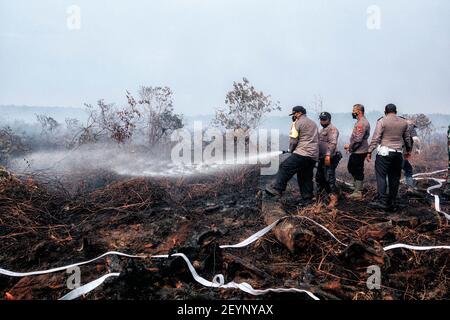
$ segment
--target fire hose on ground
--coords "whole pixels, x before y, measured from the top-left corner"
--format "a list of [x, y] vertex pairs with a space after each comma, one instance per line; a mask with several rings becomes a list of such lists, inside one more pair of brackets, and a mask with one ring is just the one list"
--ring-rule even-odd
[[[194, 280], [200, 284], [206, 287], [225, 289], [238, 289], [249, 294], [257, 296], [272, 292], [300, 292], [305, 293], [314, 300], [319, 300], [319, 298], [311, 292], [307, 290], [296, 288], [279, 288], [255, 289], [249, 284], [245, 282], [240, 283], [232, 282], [225, 283], [223, 274], [215, 275], [212, 281], [209, 281], [199, 275], [188, 258], [182, 253], [177, 253], [170, 255], [132, 255], [114, 251], [109, 251], [93, 259], [60, 267], [44, 270], [28, 272], [15, 272], [0, 268], [0, 274], [12, 277], [19, 277], [32, 276], [52, 273], [62, 271], [74, 267], [91, 263], [104, 257], [110, 255], [115, 255], [135, 259], [144, 259], [148, 258], [157, 259], [168, 259], [174, 257], [180, 257], [185, 261]], [[109, 273], [97, 279], [75, 289], [60, 298], [60, 300], [72, 300], [88, 293], [101, 285], [107, 279], [113, 277], [118, 277], [121, 273]], [[276, 227], [280, 222], [293, 216], [285, 216], [276, 221], [239, 243], [231, 245], [221, 245], [220, 249], [233, 248], [242, 248], [247, 246], [259, 239]], [[428, 188], [426, 192], [435, 198], [435, 210], [444, 215], [446, 219], [450, 220], [450, 216], [441, 210], [439, 196], [432, 194], [431, 191], [438, 188], [441, 188], [445, 180], [428, 177], [424, 178], [416, 178], [423, 176], [430, 176], [448, 170], [441, 170], [429, 173], [420, 173], [413, 176], [418, 180], [432, 180], [439, 183]], [[401, 248], [420, 251], [445, 249], [450, 251], [450, 246], [446, 245], [430, 246], [418, 246], [399, 243], [387, 246], [383, 248], [386, 251]], [[327, 228], [308, 217], [302, 216], [296, 216], [294, 218], [305, 219], [313, 223], [321, 228], [325, 231], [335, 240], [343, 246], [348, 246], [341, 241]]]

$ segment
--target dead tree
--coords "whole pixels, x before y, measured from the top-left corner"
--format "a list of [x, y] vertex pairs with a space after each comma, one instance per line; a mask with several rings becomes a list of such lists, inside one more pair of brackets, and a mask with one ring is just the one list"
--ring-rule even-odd
[[0, 128], [0, 165], [7, 165], [11, 157], [17, 156], [25, 152], [29, 149], [22, 139], [22, 137], [17, 134], [8, 126]]
[[170, 136], [173, 131], [183, 127], [182, 115], [174, 113], [173, 100], [173, 91], [168, 87], [151, 87], [142, 86], [139, 92], [140, 100], [136, 101], [129, 93], [129, 104], [138, 106], [141, 114], [138, 125], [138, 127], [145, 135], [150, 146], [153, 146], [159, 143], [165, 138]]
[[277, 110], [281, 110], [279, 102], [273, 103], [270, 95], [266, 95], [262, 92], [255, 89], [253, 85], [251, 85], [248, 79], [244, 78], [242, 82], [233, 82], [233, 89], [227, 93], [225, 101], [225, 107], [217, 109], [215, 117], [213, 121], [213, 125], [227, 129], [242, 130], [245, 132], [249, 130], [258, 128], [263, 117], [267, 113]]
[[[292, 253], [294, 253], [306, 248], [315, 238], [314, 234], [310, 231], [299, 226], [297, 221], [287, 218], [281, 222], [272, 230], [277, 240], [281, 243]], [[265, 201], [263, 198], [262, 205], [262, 215], [266, 224], [269, 225], [288, 215], [282, 208], [280, 203], [275, 201]]]

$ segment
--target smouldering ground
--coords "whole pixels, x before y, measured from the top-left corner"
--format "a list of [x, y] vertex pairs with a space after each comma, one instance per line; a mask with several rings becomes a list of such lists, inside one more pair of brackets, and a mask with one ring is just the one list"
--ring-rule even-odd
[[[450, 245], [450, 229], [445, 219], [434, 211], [425, 189], [431, 182], [421, 181], [419, 193], [406, 195], [405, 190], [400, 191], [407, 207], [399, 212], [388, 214], [370, 209], [367, 202], [374, 196], [374, 188], [369, 185], [364, 202], [348, 202], [344, 196], [348, 190], [343, 186], [343, 196], [336, 210], [327, 210], [321, 202], [304, 210], [295, 206], [299, 195], [293, 180], [283, 201], [284, 209], [290, 214], [310, 217], [329, 229], [343, 242], [352, 245], [347, 249], [333, 239], [321, 229], [307, 221], [299, 221], [300, 226], [312, 231], [316, 239], [305, 250], [292, 254], [270, 233], [248, 247], [237, 249], [220, 249], [217, 245], [237, 243], [266, 226], [260, 212], [261, 199], [257, 196], [259, 188], [271, 177], [261, 177], [255, 168], [237, 169], [214, 175], [183, 179], [127, 178], [106, 174], [102, 183], [99, 174], [91, 173], [96, 183], [84, 182], [84, 189], [76, 196], [71, 196], [55, 187], [50, 190], [32, 181], [20, 181], [14, 178], [3, 180], [0, 186], [0, 267], [15, 271], [40, 270], [86, 260], [110, 250], [134, 254], [155, 254], [183, 252], [190, 258], [199, 274], [209, 280], [216, 274], [222, 273], [227, 281], [248, 282], [255, 288], [296, 287], [309, 289], [322, 299], [449, 299], [450, 273], [449, 251], [441, 250], [418, 252], [400, 249], [382, 253], [381, 247], [398, 242], [420, 245]], [[181, 258], [165, 260], [155, 259], [136, 260], [125, 258], [109, 257], [81, 267], [83, 284], [93, 280], [110, 271], [121, 271], [121, 276], [109, 280], [82, 299], [182, 299], [191, 298], [214, 299], [261, 299], [236, 290], [214, 289], [206, 288], [195, 282]], [[3, 298], [26, 299], [57, 299], [69, 291], [66, 287], [67, 276], [63, 271], [55, 274], [20, 278], [0, 277], [0, 293]], [[369, 290], [366, 285], [368, 265], [378, 264], [382, 271], [382, 290]], [[309, 299], [304, 293], [271, 294], [263, 298], [288, 299]], [[100, 187], [106, 180], [112, 183]], [[443, 209], [449, 211], [445, 202]]]

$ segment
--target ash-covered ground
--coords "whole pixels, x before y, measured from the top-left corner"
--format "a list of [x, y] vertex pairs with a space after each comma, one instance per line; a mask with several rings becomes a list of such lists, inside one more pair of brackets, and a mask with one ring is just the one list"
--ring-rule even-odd
[[[256, 289], [277, 288], [301, 288], [309, 290], [321, 299], [399, 299], [450, 299], [450, 255], [448, 250], [415, 251], [400, 249], [383, 252], [382, 247], [395, 243], [418, 245], [450, 245], [450, 230], [447, 220], [434, 210], [432, 197], [426, 193], [426, 188], [436, 183], [427, 180], [419, 181], [418, 192], [409, 192], [402, 187], [400, 193], [403, 209], [397, 212], [387, 213], [369, 208], [368, 204], [375, 195], [374, 185], [367, 184], [365, 200], [348, 202], [344, 197], [350, 190], [343, 183], [340, 202], [336, 209], [327, 210], [319, 197], [315, 205], [303, 209], [296, 206], [300, 195], [293, 179], [281, 203], [288, 215], [308, 217], [330, 230], [346, 247], [339, 243], [320, 227], [300, 218], [297, 224], [313, 235], [309, 245], [295, 253], [288, 251], [271, 232], [245, 248], [220, 250], [219, 245], [238, 243], [266, 226], [261, 214], [260, 189], [273, 177], [261, 176], [257, 167], [246, 166], [209, 174], [182, 178], [128, 177], [106, 170], [85, 171], [58, 179], [42, 175], [31, 178], [13, 174], [5, 175], [0, 181], [0, 268], [20, 272], [49, 269], [91, 259], [110, 250], [132, 254], [151, 255], [181, 252], [189, 258], [199, 275], [211, 281], [215, 274], [223, 274], [226, 281], [247, 282]], [[264, 299], [310, 299], [305, 293], [271, 293], [261, 296], [253, 296], [236, 289], [207, 288], [196, 282], [181, 258], [159, 259], [137, 259], [110, 256], [80, 267], [82, 285], [109, 272], [120, 272], [120, 276], [110, 279], [81, 299]], [[67, 288], [68, 273], [63, 272], [27, 277], [9, 277], [0, 275], [0, 296], [5, 299], [58, 299], [71, 290]], [[381, 288], [372, 290], [367, 288], [368, 266], [378, 265], [381, 270]], [[441, 194], [442, 210], [448, 212], [448, 203]]]

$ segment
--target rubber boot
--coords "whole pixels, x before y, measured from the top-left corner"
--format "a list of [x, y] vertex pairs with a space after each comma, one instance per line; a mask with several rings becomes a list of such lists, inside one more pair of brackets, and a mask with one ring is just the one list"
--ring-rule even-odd
[[267, 185], [264, 192], [263, 197], [264, 200], [275, 201], [279, 201], [282, 195], [282, 192], [274, 188], [270, 185]]
[[375, 201], [369, 203], [369, 207], [370, 207], [374, 209], [380, 209], [386, 211], [390, 210], [391, 208], [391, 203], [390, 205], [386, 199], [379, 199]]
[[351, 199], [362, 199], [363, 195], [362, 194], [363, 185], [363, 181], [357, 180], [355, 180], [355, 188], [353, 193], [348, 196]]
[[335, 194], [330, 194], [330, 198], [329, 205], [328, 203], [327, 209], [334, 209], [338, 203], [338, 196]]
[[355, 189], [355, 181], [357, 180], [353, 179], [353, 183], [349, 184], [348, 186], [352, 191], [352, 193]]

